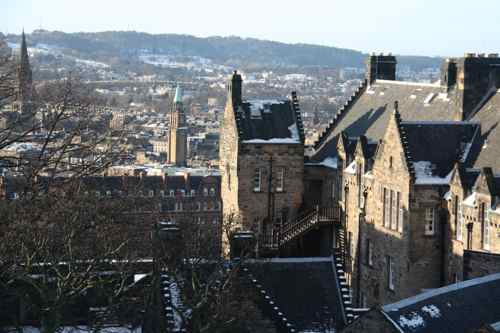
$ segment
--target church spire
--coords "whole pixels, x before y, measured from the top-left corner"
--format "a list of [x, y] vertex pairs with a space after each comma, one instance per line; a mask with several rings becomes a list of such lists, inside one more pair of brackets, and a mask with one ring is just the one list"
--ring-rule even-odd
[[18, 77], [21, 93], [22, 94], [26, 94], [31, 90], [32, 80], [32, 73], [30, 65], [28, 52], [27, 49], [26, 37], [23, 28], [22, 36], [20, 54], [20, 59], [18, 73]]

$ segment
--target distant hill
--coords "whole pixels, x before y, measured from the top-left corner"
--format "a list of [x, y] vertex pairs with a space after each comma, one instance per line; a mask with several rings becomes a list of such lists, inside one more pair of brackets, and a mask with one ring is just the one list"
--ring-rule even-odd
[[[135, 58], [140, 55], [154, 54], [205, 58], [217, 63], [234, 67], [302, 67], [306, 66], [347, 67], [363, 67], [367, 54], [354, 50], [307, 44], [291, 44], [250, 38], [230, 37], [215, 37], [201, 38], [188, 35], [168, 34], [152, 34], [137, 32], [110, 31], [93, 33], [67, 33], [56, 31], [37, 30], [27, 36], [29, 45], [43, 44], [59, 47], [76, 56], [104, 61], [110, 57]], [[399, 64], [408, 66], [414, 70], [419, 70], [429, 67], [438, 67], [443, 59], [439, 58], [416, 56], [398, 56]], [[9, 34], [6, 39], [13, 43], [19, 40], [19, 36]]]

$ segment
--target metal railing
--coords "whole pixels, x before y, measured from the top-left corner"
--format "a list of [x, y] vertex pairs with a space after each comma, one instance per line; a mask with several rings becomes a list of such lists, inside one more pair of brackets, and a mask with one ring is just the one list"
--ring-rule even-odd
[[299, 217], [298, 219], [291, 223], [285, 224], [275, 228], [261, 235], [261, 246], [270, 249], [278, 249], [285, 244], [306, 232], [316, 226], [321, 225], [325, 225], [340, 222], [340, 207], [322, 207], [316, 206], [316, 208], [307, 212]]

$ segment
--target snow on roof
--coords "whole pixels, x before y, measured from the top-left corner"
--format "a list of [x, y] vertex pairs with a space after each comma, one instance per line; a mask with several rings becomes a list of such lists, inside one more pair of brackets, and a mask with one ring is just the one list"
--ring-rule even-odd
[[452, 196], [452, 194], [450, 190], [449, 190], [444, 194], [443, 198], [448, 201], [449, 200], [451, 200]]
[[321, 166], [330, 168], [335, 169], [337, 169], [338, 165], [338, 159], [335, 157], [328, 157], [323, 160], [324, 161], [318, 162], [313, 162], [305, 163], [305, 165], [310, 166]]
[[474, 192], [466, 198], [465, 199], [463, 202], [463, 204], [470, 207], [474, 207], [476, 203], [476, 200], [477, 194], [478, 193]]
[[288, 129], [290, 133], [290, 137], [282, 138], [259, 139], [255, 139], [245, 140], [241, 141], [244, 143], [259, 144], [294, 144], [301, 143], [301, 142], [298, 129], [296, 123], [294, 123], [288, 127]]
[[291, 138], [295, 139], [299, 141], [300, 141], [300, 138], [298, 129], [296, 123], [294, 123], [287, 128], [289, 129], [291, 136]]
[[354, 161], [343, 171], [350, 174], [356, 174], [356, 162]]
[[437, 167], [429, 161], [418, 161], [413, 163], [416, 178], [415, 183], [417, 185], [446, 185], [450, 183], [452, 171], [446, 177], [441, 177], [433, 175], [433, 171]]
[[500, 321], [498, 322], [496, 322], [490, 325], [492, 329], [493, 328], [496, 332], [500, 332]]
[[283, 104], [286, 102], [278, 100], [269, 99], [267, 100], [251, 100], [247, 101], [250, 105], [250, 111], [251, 117], [258, 118], [262, 117], [262, 112], [266, 113], [270, 111], [271, 105], [276, 104]]
[[406, 307], [429, 299], [433, 297], [437, 296], [461, 289], [463, 289], [474, 286], [480, 284], [489, 282], [500, 279], [500, 273], [496, 273], [498, 274], [493, 274], [482, 277], [460, 282], [443, 287], [427, 291], [412, 297], [405, 299], [401, 300], [401, 301], [383, 306], [382, 309], [385, 312], [399, 311], [401, 309]]

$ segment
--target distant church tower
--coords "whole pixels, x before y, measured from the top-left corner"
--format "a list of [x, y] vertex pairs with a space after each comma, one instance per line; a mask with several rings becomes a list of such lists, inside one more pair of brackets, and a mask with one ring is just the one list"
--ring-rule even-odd
[[168, 163], [178, 166], [186, 166], [187, 154], [187, 125], [186, 116], [182, 101], [182, 92], [181, 87], [177, 86], [173, 103], [173, 107], [170, 116], [169, 144], [168, 151]]
[[29, 60], [25, 35], [23, 30], [20, 52], [19, 63], [17, 67], [17, 82], [16, 101], [14, 107], [15, 111], [25, 114], [31, 114], [31, 104], [33, 95], [32, 78], [32, 73]]

